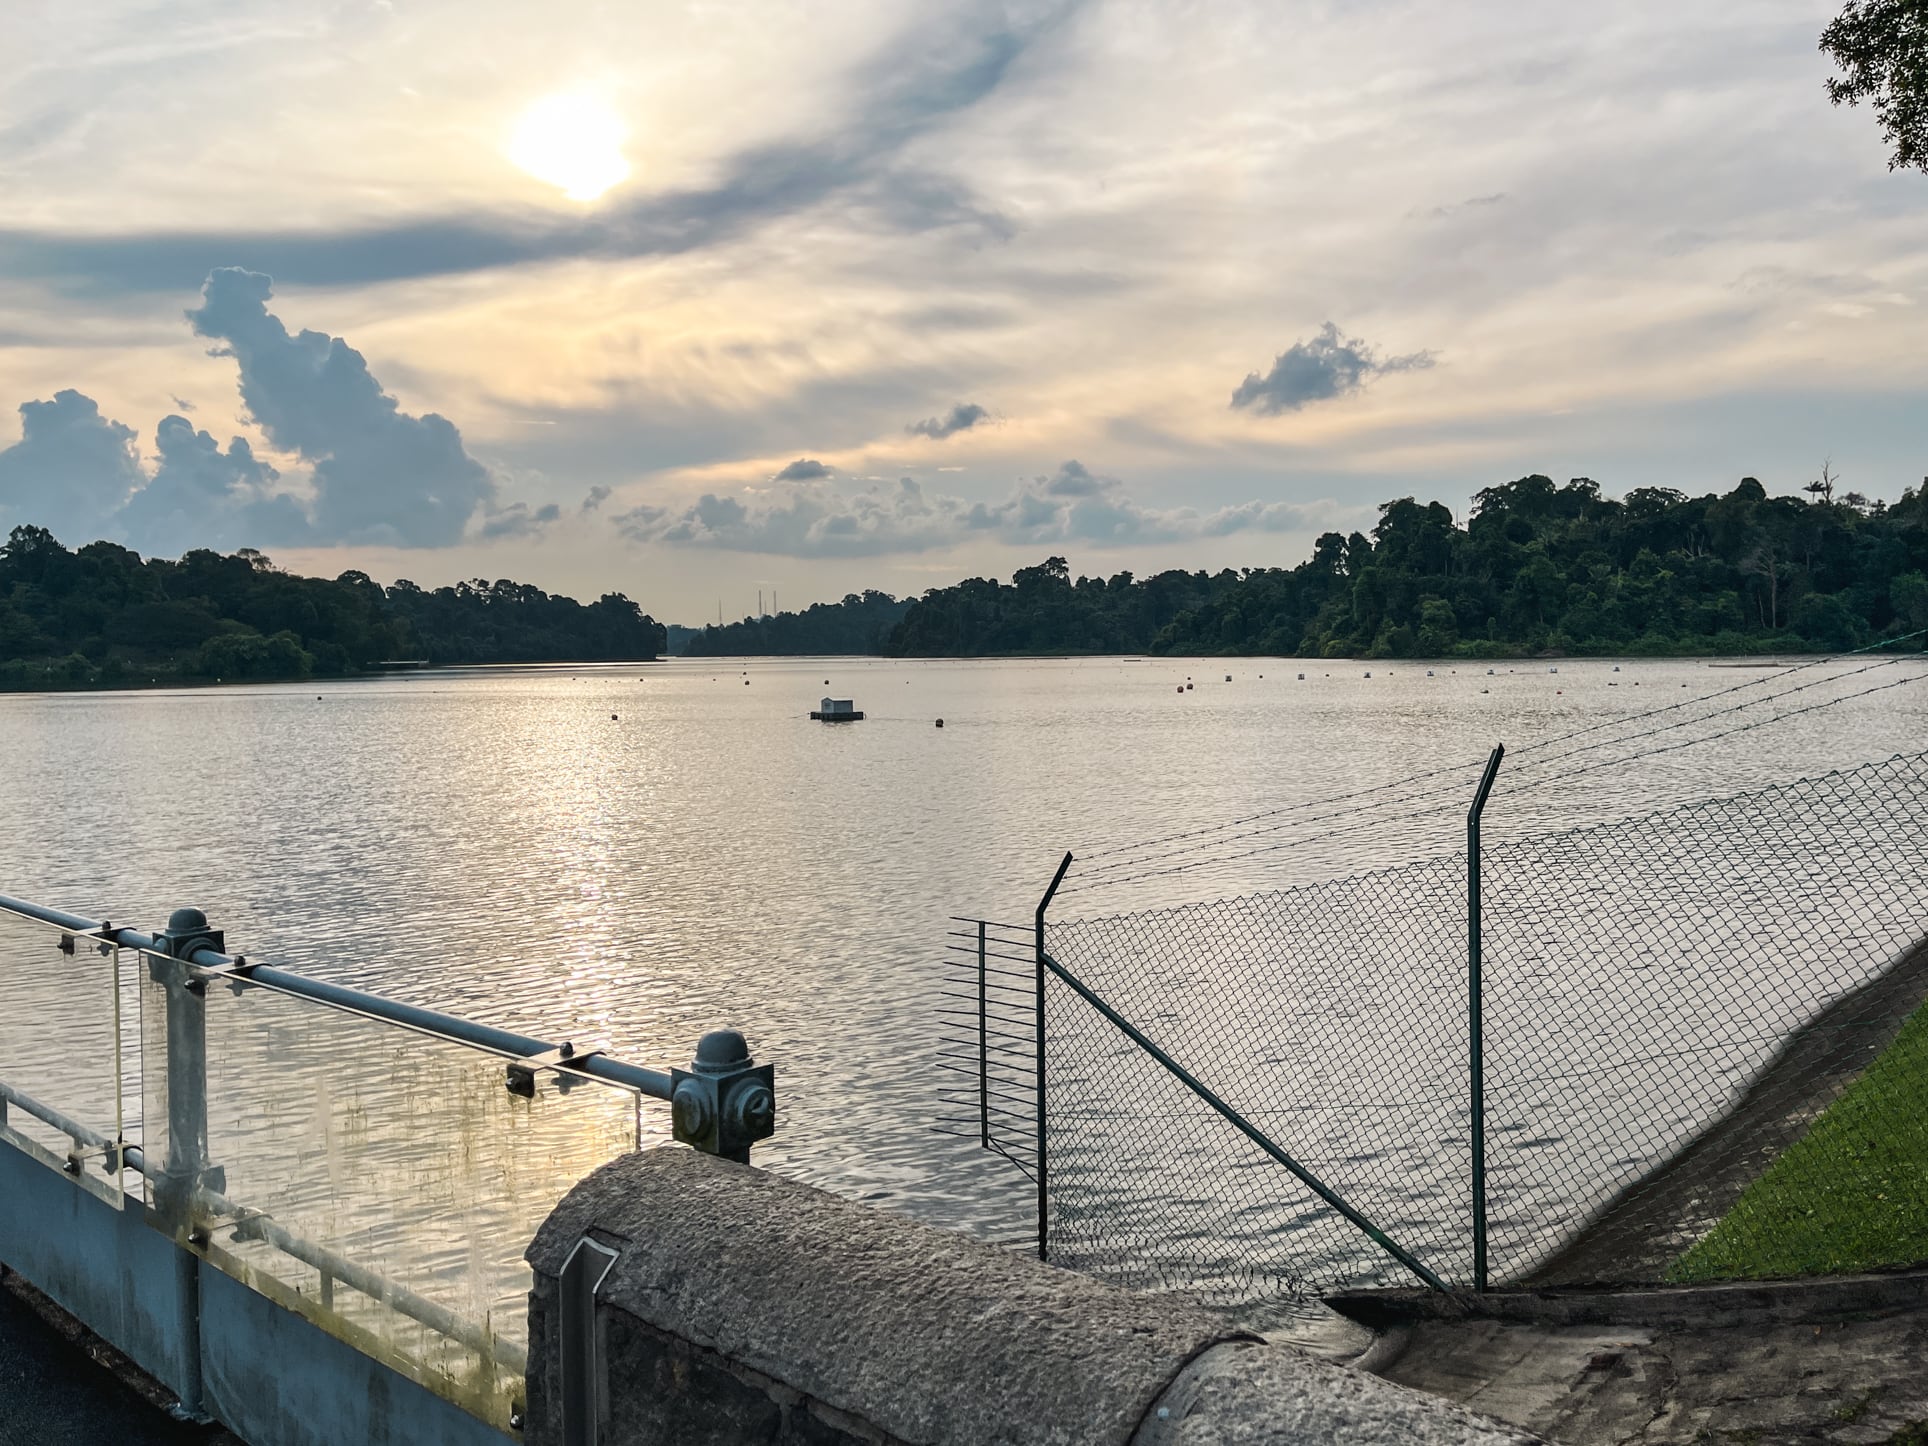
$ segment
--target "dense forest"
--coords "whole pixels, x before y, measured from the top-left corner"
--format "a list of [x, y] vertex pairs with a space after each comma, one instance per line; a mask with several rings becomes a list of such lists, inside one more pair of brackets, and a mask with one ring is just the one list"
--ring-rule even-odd
[[1771, 497], [1750, 477], [1728, 493], [1691, 498], [1670, 489], [1642, 488], [1616, 501], [1584, 477], [1562, 486], [1536, 475], [1479, 492], [1468, 527], [1459, 528], [1446, 506], [1406, 498], [1383, 504], [1372, 534], [1321, 535], [1310, 558], [1295, 568], [1072, 578], [1063, 557], [1018, 571], [1009, 585], [979, 578], [924, 594], [886, 641], [886, 652], [902, 656], [1120, 652], [1382, 657], [1493, 657], [1550, 653], [1717, 654], [1850, 648], [1899, 631], [1928, 628], [1928, 485], [1889, 506], [1851, 494], [1836, 499], [1831, 480], [1808, 488], [1812, 499]]
[[16, 527], [0, 549], [0, 688], [119, 686], [190, 679], [287, 678], [355, 673], [384, 660], [415, 657], [437, 664], [648, 659], [664, 650], [664, 629], [622, 594], [607, 594], [591, 605], [510, 581], [478, 581], [427, 591], [404, 579], [385, 589], [357, 571], [329, 580], [291, 576], [258, 552], [189, 551], [177, 561], [149, 558], [104, 540], [71, 551], [40, 527]]
[[840, 602], [815, 604], [800, 613], [784, 612], [720, 626], [708, 626], [690, 636], [681, 651], [690, 656], [786, 656], [875, 654], [883, 653], [885, 640], [911, 607], [911, 599], [899, 600], [884, 592], [867, 590], [861, 594], [847, 594]]

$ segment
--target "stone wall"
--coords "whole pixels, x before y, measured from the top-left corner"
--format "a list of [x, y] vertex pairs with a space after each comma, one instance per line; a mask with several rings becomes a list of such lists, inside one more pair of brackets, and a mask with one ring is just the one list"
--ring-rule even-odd
[[619, 1252], [596, 1294], [594, 1371], [606, 1442], [629, 1446], [1084, 1446], [1241, 1446], [1304, 1441], [1346, 1446], [1399, 1442], [1510, 1446], [1535, 1439], [1446, 1403], [1258, 1340], [1205, 1309], [1176, 1298], [1141, 1296], [726, 1161], [671, 1147], [620, 1158], [584, 1181], [561, 1202], [531, 1245], [530, 1376], [525, 1439], [530, 1446], [564, 1446], [561, 1270], [584, 1236]]

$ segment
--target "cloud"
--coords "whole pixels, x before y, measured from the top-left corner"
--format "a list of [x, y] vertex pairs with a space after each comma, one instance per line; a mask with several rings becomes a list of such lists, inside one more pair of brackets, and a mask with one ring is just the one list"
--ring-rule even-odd
[[233, 356], [239, 367], [241, 396], [252, 418], [275, 446], [299, 456], [313, 466], [312, 524], [316, 542], [436, 547], [458, 542], [472, 517], [494, 499], [494, 484], [487, 471], [465, 451], [458, 429], [438, 414], [410, 415], [377, 383], [361, 354], [341, 339], [307, 329], [293, 336], [266, 307], [273, 281], [260, 273], [229, 267], [212, 271], [203, 287], [203, 305], [186, 313], [196, 333], [223, 343], [215, 354]]
[[976, 403], [961, 403], [954, 406], [946, 416], [927, 418], [907, 425], [906, 432], [935, 440], [944, 440], [959, 432], [971, 429], [990, 417], [988, 410]]
[[1365, 341], [1343, 337], [1336, 325], [1328, 321], [1314, 338], [1297, 342], [1277, 357], [1269, 374], [1250, 373], [1232, 395], [1230, 407], [1271, 415], [1298, 410], [1312, 402], [1335, 399], [1358, 392], [1375, 375], [1433, 367], [1435, 353], [1424, 351], [1380, 361]]
[[533, 510], [525, 503], [515, 502], [504, 508], [493, 510], [481, 526], [478, 536], [483, 540], [497, 540], [509, 538], [528, 538], [540, 535], [550, 525], [559, 520], [561, 511], [560, 506], [552, 503]]
[[65, 541], [77, 544], [98, 538], [129, 495], [146, 480], [140, 466], [133, 429], [103, 416], [96, 401], [73, 389], [63, 389], [46, 401], [27, 401], [19, 407], [24, 432], [20, 441], [0, 452], [0, 527], [28, 524], [45, 527]]
[[832, 475], [833, 469], [814, 459], [797, 459], [777, 472], [771, 480], [775, 482], [800, 481], [823, 479]]
[[849, 76], [841, 91], [862, 101], [839, 127], [818, 138], [753, 146], [726, 160], [714, 185], [662, 193], [565, 220], [546, 212], [469, 212], [352, 229], [312, 230], [220, 230], [109, 234], [21, 229], [0, 231], [0, 275], [125, 291], [175, 290], [194, 284], [212, 261], [238, 260], [295, 284], [345, 287], [572, 258], [604, 259], [685, 253], [724, 242], [759, 226], [835, 200], [898, 231], [923, 231], [968, 224], [1000, 237], [1010, 235], [1009, 223], [975, 204], [959, 184], [898, 161], [900, 155], [945, 119], [961, 114], [997, 89], [1019, 56], [1078, 7], [1082, 0], [1048, 0], [1012, 21], [997, 4], [974, 4], [950, 21], [916, 25]]
[[1209, 512], [1145, 507], [1129, 496], [1118, 479], [1094, 473], [1074, 459], [1047, 476], [1034, 476], [997, 503], [977, 502], [929, 491], [911, 477], [843, 496], [824, 485], [801, 485], [778, 497], [754, 497], [749, 501], [707, 493], [682, 511], [646, 505], [617, 516], [618, 529], [632, 541], [803, 557], [853, 557], [930, 551], [978, 539], [1017, 545], [1081, 544], [1099, 547], [1172, 542], [1244, 532], [1278, 532], [1309, 529], [1327, 521], [1339, 510], [1329, 500], [1305, 504], [1252, 502]]
[[1507, 192], [1495, 192], [1469, 197], [1457, 202], [1436, 206], [1432, 208], [1429, 214], [1434, 218], [1445, 218], [1469, 209], [1483, 209], [1502, 204], [1507, 198]]
[[208, 430], [198, 430], [183, 416], [169, 415], [158, 424], [155, 437], [158, 465], [150, 481], [130, 498], [115, 519], [113, 530], [147, 552], [171, 556], [196, 547], [230, 548], [244, 545], [265, 546], [298, 545], [313, 540], [307, 518], [294, 497], [272, 490], [280, 472], [256, 456], [246, 438], [233, 437], [225, 450]]
[[579, 511], [583, 514], [591, 513], [599, 509], [612, 493], [610, 486], [599, 484], [591, 487], [580, 505]]

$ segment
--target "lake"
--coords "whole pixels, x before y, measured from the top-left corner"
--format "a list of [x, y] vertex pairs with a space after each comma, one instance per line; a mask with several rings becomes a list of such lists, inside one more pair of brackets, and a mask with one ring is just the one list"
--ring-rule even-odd
[[[780, 1134], [756, 1154], [769, 1169], [936, 1223], [1011, 1237], [1028, 1227], [1029, 1186], [967, 1142], [938, 1135], [933, 980], [950, 914], [1026, 920], [1060, 856], [1164, 838], [1095, 886], [1075, 867], [1052, 917], [1066, 919], [1273, 888], [1455, 848], [1484, 755], [1498, 741], [1512, 749], [1487, 817], [1490, 838], [1608, 819], [1917, 750], [1928, 736], [1928, 686], [1894, 687], [1692, 748], [1679, 744], [1928, 671], [1920, 659], [1845, 678], [1872, 660], [1846, 659], [1788, 676], [1697, 661], [1374, 663], [1264, 659], [902, 661], [833, 658], [464, 670], [298, 685], [0, 697], [0, 752], [10, 785], [0, 818], [0, 891], [150, 929], [184, 903], [204, 908], [236, 953], [655, 1065], [683, 1064], [701, 1031], [733, 1025], [780, 1074]], [[307, 1145], [270, 1139], [276, 1117], [307, 1108], [396, 1110], [396, 1131], [436, 1134], [439, 1109], [459, 1114], [468, 1170], [489, 1173], [497, 1103], [456, 1110], [406, 1072], [430, 1067], [367, 1026], [244, 1001], [210, 1006], [218, 1157], [257, 1135], [260, 1155], [299, 1170]], [[1438, 770], [1386, 799], [1427, 792], [1426, 811], [1325, 805], [1358, 828], [1214, 834], [1223, 820], [1298, 808]], [[0, 1075], [41, 1048], [62, 990], [54, 973], [0, 1024]], [[807, 718], [824, 694], [853, 698], [865, 721], [831, 726]], [[376, 1144], [329, 1136], [312, 1149], [334, 1163], [381, 1155]], [[635, 1124], [611, 1108], [592, 1127], [600, 1150], [626, 1143]], [[549, 1140], [551, 1177], [595, 1162]], [[644, 1102], [642, 1139], [666, 1133], [666, 1110]], [[544, 1178], [515, 1186], [525, 1205], [561, 1189]], [[513, 1292], [489, 1287], [487, 1310], [513, 1309]], [[1601, 726], [1667, 708], [1637, 726]]]

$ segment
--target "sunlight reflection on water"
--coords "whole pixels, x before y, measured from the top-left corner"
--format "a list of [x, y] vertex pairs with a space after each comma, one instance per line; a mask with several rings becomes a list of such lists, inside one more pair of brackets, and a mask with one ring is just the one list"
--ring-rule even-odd
[[[1484, 753], [1767, 677], [1688, 661], [1588, 662], [1424, 665], [1266, 660], [901, 661], [829, 659], [453, 671], [349, 683], [0, 698], [0, 751], [14, 780], [0, 840], [0, 891], [151, 927], [182, 903], [200, 906], [250, 956], [535, 1033], [600, 1043], [639, 1064], [681, 1064], [704, 1029], [734, 1025], [780, 1073], [780, 1133], [758, 1160], [791, 1176], [931, 1221], [1011, 1237], [1028, 1228], [1028, 1186], [966, 1142], [934, 1134], [932, 977], [951, 913], [1024, 920], [1062, 851], [1109, 848], [1452, 766], [1439, 783], [1466, 790], [1438, 815], [1108, 888], [1084, 887], [1075, 868], [1056, 916], [1073, 918], [1269, 888], [1452, 848]], [[1928, 729], [1928, 685], [1891, 691], [1747, 735], [1508, 798], [1506, 770], [1489, 814], [1489, 838], [1617, 817], [1921, 748]], [[825, 691], [855, 699], [867, 721], [828, 728], [805, 717]]]

